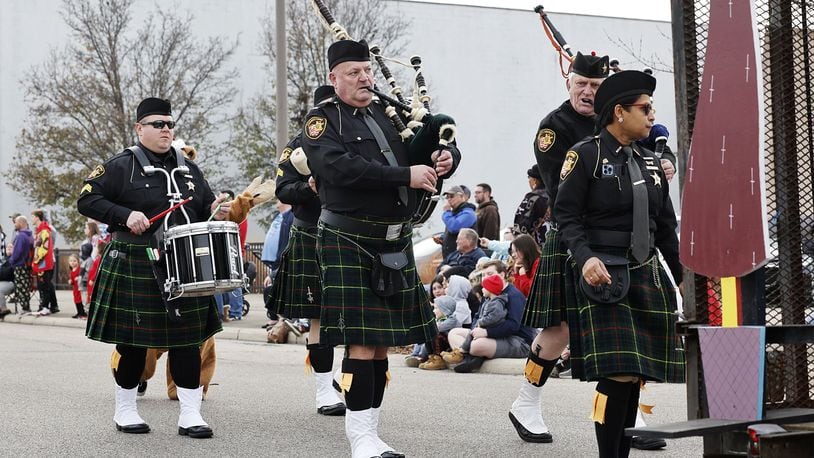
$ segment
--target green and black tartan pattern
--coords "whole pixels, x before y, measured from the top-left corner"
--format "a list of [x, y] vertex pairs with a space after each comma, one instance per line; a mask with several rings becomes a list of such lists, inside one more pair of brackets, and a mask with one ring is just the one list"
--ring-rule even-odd
[[[209, 296], [176, 299], [180, 302], [181, 323], [176, 324], [169, 321], [157, 282], [146, 254], [146, 245], [130, 244], [114, 240], [106, 247], [95, 281], [86, 331], [86, 335], [91, 339], [104, 342], [139, 347], [166, 348], [196, 346], [222, 329], [213, 297]], [[117, 250], [127, 256], [113, 258], [108, 254], [113, 250]]]
[[309, 229], [292, 226], [290, 236], [287, 247], [281, 257], [280, 264], [275, 276], [271, 294], [272, 312], [288, 318], [305, 318], [316, 319], [320, 318], [321, 306], [321, 285], [319, 267], [316, 248], [316, 227]]
[[569, 256], [566, 245], [560, 236], [559, 231], [551, 229], [546, 232], [546, 239], [542, 249], [539, 266], [531, 287], [527, 300], [522, 324], [535, 328], [557, 327], [565, 318], [565, 308], [567, 303], [574, 303], [573, 298], [563, 297], [567, 292], [565, 284]]
[[582, 292], [578, 283], [582, 273], [574, 261], [569, 261], [566, 287], [572, 290], [578, 307], [568, 307], [572, 377], [590, 381], [614, 375], [638, 375], [646, 380], [673, 383], [684, 383], [684, 354], [680, 339], [675, 333], [677, 303], [672, 285], [657, 256], [653, 256], [649, 261], [641, 265], [631, 264], [630, 274], [631, 284], [627, 297], [618, 304], [592, 304]]
[[[410, 230], [395, 241], [366, 237], [346, 232], [319, 222], [317, 248], [323, 287], [320, 329], [320, 343], [331, 345], [399, 346], [416, 343], [433, 343], [437, 330], [429, 298], [416, 273]], [[363, 252], [360, 246], [370, 254], [404, 251], [408, 256], [409, 262], [405, 272], [406, 277], [411, 283], [408, 287], [387, 298], [378, 297], [369, 287], [372, 261], [369, 255]]]

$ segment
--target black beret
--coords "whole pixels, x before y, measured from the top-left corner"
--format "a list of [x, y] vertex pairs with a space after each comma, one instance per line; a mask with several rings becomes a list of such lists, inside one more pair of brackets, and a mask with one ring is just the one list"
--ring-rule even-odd
[[542, 181], [542, 178], [539, 170], [539, 166], [535, 163], [531, 168], [527, 170], [527, 176]]
[[153, 97], [149, 97], [141, 101], [137, 108], [137, 122], [149, 115], [171, 115], [171, 105], [169, 101], [162, 99]]
[[585, 56], [579, 51], [574, 59], [571, 70], [572, 72], [588, 78], [607, 78], [609, 71], [609, 59], [608, 55], [599, 57], [592, 53], [591, 55]]
[[370, 55], [367, 43], [363, 40], [358, 42], [351, 40], [342, 40], [333, 43], [328, 50], [328, 57], [329, 69], [332, 70], [337, 64], [348, 61], [370, 61]]
[[329, 85], [323, 85], [315, 89], [314, 95], [314, 105], [318, 104], [324, 100], [335, 95], [335, 91], [333, 86]]
[[622, 99], [629, 96], [646, 94], [652, 96], [656, 86], [656, 79], [652, 76], [640, 71], [630, 70], [615, 73], [615, 74], [607, 78], [599, 87], [595, 96], [594, 105], [595, 113], [601, 117], [605, 110], [612, 109], [615, 104]]

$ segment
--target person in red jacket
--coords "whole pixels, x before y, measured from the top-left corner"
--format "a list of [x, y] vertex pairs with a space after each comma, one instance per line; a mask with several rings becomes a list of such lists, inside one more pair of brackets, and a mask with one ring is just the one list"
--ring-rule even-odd
[[73, 297], [77, 312], [72, 318], [77, 319], [82, 318], [86, 319], [87, 315], [85, 311], [79, 284], [80, 280], [80, 262], [79, 257], [75, 254], [71, 254], [69, 258], [70, 273], [69, 274], [69, 283], [72, 287]]
[[534, 277], [538, 268], [540, 257], [540, 249], [533, 237], [527, 234], [520, 234], [512, 243], [510, 249], [511, 256], [514, 260], [514, 266], [515, 270], [513, 282], [515, 286], [524, 296], [528, 297]]
[[34, 243], [34, 253], [32, 265], [32, 273], [36, 276], [37, 282], [37, 286], [40, 296], [40, 305], [38, 313], [44, 315], [59, 312], [55, 288], [53, 281], [54, 263], [55, 259], [54, 254], [54, 249], [53, 230], [47, 221], [42, 210], [37, 209], [32, 212], [32, 222], [35, 228]]

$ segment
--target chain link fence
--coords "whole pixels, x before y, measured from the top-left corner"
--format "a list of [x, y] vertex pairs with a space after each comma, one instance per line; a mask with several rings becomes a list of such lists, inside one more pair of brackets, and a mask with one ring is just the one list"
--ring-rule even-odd
[[[765, 286], [765, 322], [766, 326], [814, 324], [814, 305], [812, 301], [812, 285], [814, 281], [814, 136], [814, 103], [812, 83], [814, 60], [814, 2], [783, 0], [756, 0], [757, 33], [763, 66], [764, 121], [766, 134], [764, 147], [767, 190], [767, 217], [770, 235], [769, 262], [764, 268]], [[767, 409], [794, 407], [814, 407], [814, 392], [810, 382], [814, 373], [814, 344], [787, 345], [769, 344], [767, 348], [765, 401]], [[683, 48], [675, 52], [683, 52], [684, 68], [676, 70], [686, 75], [687, 138], [691, 138], [704, 65], [711, 0], [681, 0], [683, 19]], [[695, 316], [697, 321], [716, 326], [722, 325], [720, 279], [695, 275]], [[703, 390], [699, 390], [699, 405], [704, 406]], [[699, 386], [703, 386], [703, 372], [699, 369]]]

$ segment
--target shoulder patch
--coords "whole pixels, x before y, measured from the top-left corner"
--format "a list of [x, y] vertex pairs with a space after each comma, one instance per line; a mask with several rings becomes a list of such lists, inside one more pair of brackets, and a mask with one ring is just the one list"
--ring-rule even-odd
[[555, 143], [556, 139], [556, 134], [553, 130], [548, 128], [544, 128], [538, 132], [537, 141], [537, 145], [538, 149], [542, 152], [547, 152], [550, 148]]
[[105, 170], [103, 165], [97, 165], [92, 172], [88, 175], [87, 179], [93, 179], [97, 178], [105, 173]]
[[313, 140], [318, 139], [325, 131], [327, 122], [325, 118], [317, 116], [314, 116], [308, 120], [305, 126], [304, 131], [307, 137]]
[[292, 152], [291, 148], [286, 147], [283, 151], [279, 162], [282, 163], [288, 161]]
[[566, 154], [561, 170], [560, 175], [560, 181], [564, 180], [573, 170], [579, 158], [578, 154], [573, 150], [569, 150]]

